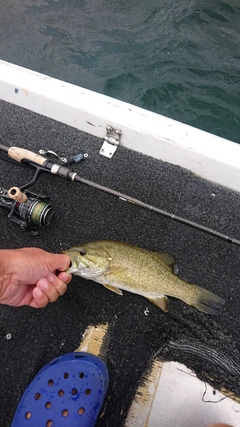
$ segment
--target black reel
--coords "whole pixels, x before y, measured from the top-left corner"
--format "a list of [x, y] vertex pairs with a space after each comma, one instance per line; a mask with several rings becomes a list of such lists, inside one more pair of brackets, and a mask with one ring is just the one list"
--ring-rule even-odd
[[[42, 157], [39, 160], [38, 155], [27, 150], [13, 147], [13, 153], [9, 154], [10, 148], [0, 144], [0, 152], [2, 151], [10, 156], [10, 160], [8, 157], [3, 157], [3, 160], [16, 164], [16, 160], [22, 166], [27, 166], [35, 168], [35, 173], [29, 182], [19, 187], [13, 187], [8, 190], [0, 186], [0, 207], [8, 211], [8, 218], [17, 224], [23, 229], [28, 229], [33, 234], [38, 234], [37, 227], [46, 227], [50, 224], [53, 214], [53, 206], [48, 203], [49, 197], [47, 193], [35, 194], [27, 189], [35, 184], [42, 172], [46, 172], [55, 174], [68, 180], [73, 180], [78, 181], [77, 174], [64, 166], [62, 164], [78, 163], [84, 160], [88, 157], [88, 153], [80, 153], [68, 159], [59, 155], [51, 150], [40, 150], [40, 154], [57, 157], [61, 162], [61, 165], [55, 164]], [[18, 155], [16, 156], [16, 151]]]
[[32, 232], [37, 234], [36, 227], [46, 227], [50, 224], [53, 214], [53, 206], [48, 203], [49, 197], [46, 193], [36, 194], [27, 190], [26, 189], [22, 191], [17, 187], [12, 187], [11, 189], [7, 190], [1, 187], [0, 188], [0, 207], [4, 208], [4, 209], [9, 211], [8, 218], [12, 221], [19, 225], [22, 229], [27, 229]]

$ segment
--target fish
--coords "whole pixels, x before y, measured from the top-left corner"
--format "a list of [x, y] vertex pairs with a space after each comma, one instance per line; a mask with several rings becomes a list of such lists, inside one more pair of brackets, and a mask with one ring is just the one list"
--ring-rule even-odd
[[169, 296], [176, 298], [204, 313], [216, 315], [226, 301], [221, 297], [197, 285], [189, 283], [174, 274], [173, 270], [175, 262], [173, 255], [165, 253], [153, 252], [148, 250], [128, 243], [111, 240], [98, 240], [74, 246], [62, 251], [70, 257], [70, 266], [66, 271], [71, 274], [78, 275], [88, 280], [92, 280], [104, 286], [119, 295], [122, 295], [122, 291], [126, 291], [140, 295], [144, 297], [166, 313], [169, 309]]

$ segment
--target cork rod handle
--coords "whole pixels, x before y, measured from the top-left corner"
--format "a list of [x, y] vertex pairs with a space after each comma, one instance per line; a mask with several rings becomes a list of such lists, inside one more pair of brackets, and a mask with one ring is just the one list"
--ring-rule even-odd
[[47, 160], [43, 157], [39, 155], [28, 150], [17, 147], [10, 147], [8, 151], [8, 155], [13, 159], [19, 162], [20, 162], [24, 159], [31, 161], [41, 166], [43, 166], [46, 161]]

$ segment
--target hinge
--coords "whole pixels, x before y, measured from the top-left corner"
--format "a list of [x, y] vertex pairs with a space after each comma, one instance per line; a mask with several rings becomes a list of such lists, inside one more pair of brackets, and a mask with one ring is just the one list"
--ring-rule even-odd
[[100, 150], [100, 154], [109, 158], [111, 158], [120, 144], [121, 137], [122, 131], [119, 129], [115, 129], [111, 126], [109, 124], [106, 128], [107, 133], [106, 134], [103, 144]]

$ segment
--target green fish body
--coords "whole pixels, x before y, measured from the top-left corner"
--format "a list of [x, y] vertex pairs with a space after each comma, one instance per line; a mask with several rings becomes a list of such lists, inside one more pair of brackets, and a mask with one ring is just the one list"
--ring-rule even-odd
[[172, 255], [154, 252], [125, 243], [113, 241], [102, 240], [87, 243], [64, 250], [63, 253], [67, 254], [71, 260], [71, 265], [67, 270], [67, 272], [92, 280], [121, 295], [123, 290], [144, 296], [146, 298], [164, 311], [168, 311], [168, 296], [180, 299], [187, 304], [196, 308], [200, 311], [209, 314], [217, 314], [218, 309], [225, 303], [224, 299], [207, 290], [183, 280], [173, 274], [172, 270], [174, 263]]

